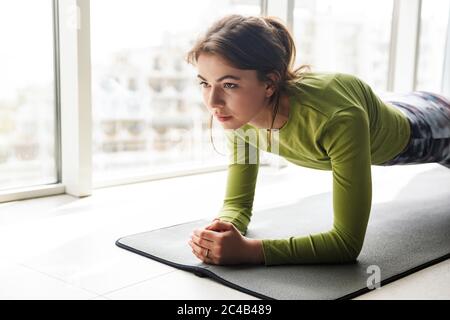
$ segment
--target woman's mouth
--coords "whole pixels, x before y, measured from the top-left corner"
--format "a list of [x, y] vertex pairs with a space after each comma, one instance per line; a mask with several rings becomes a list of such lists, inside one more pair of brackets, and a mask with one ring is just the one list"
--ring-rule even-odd
[[233, 117], [231, 116], [220, 116], [216, 115], [217, 119], [222, 122], [224, 122], [231, 119]]

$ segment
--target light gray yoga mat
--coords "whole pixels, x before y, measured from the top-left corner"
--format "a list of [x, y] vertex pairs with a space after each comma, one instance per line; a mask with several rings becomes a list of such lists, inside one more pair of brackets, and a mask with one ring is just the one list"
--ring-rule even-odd
[[[115, 243], [120, 247], [180, 269], [192, 272], [200, 276], [207, 276], [228, 286], [263, 299], [343, 299], [352, 298], [369, 291], [368, 285], [375, 285], [377, 280], [374, 271], [378, 266], [380, 273], [381, 286], [450, 257], [450, 169], [439, 166], [415, 175], [390, 202], [373, 204], [363, 248], [356, 263], [325, 265], [290, 265], [270, 266], [258, 265], [222, 266], [204, 264], [193, 255], [187, 241], [193, 229], [205, 226], [210, 223], [211, 219], [200, 220], [132, 235], [118, 239]], [[332, 213], [332, 194], [330, 192], [301, 199], [296, 203], [280, 207], [254, 212], [246, 237], [251, 238], [284, 238], [329, 230], [329, 217]], [[374, 186], [373, 193], [384, 186]]]

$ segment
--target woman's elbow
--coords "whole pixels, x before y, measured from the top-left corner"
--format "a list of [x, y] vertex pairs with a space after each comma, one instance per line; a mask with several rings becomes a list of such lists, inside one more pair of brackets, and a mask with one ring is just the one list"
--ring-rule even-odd
[[346, 252], [343, 263], [344, 262], [347, 263], [356, 262], [362, 250], [362, 244], [354, 246], [346, 245], [345, 252]]
[[338, 236], [339, 241], [338, 241], [341, 253], [341, 261], [345, 263], [348, 262], [355, 262], [361, 253], [364, 241], [364, 237], [360, 237], [352, 236], [348, 233], [342, 233], [335, 229], [334, 231]]

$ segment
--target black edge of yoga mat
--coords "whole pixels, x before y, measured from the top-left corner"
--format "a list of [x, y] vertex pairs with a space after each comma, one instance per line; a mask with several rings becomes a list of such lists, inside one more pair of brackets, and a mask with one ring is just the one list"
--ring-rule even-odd
[[[399, 274], [390, 277], [384, 280], [380, 281], [380, 286], [383, 286], [387, 284], [402, 278], [433, 265], [446, 260], [450, 258], [450, 253], [443, 256], [418, 266]], [[351, 299], [371, 291], [373, 291], [367, 287], [366, 287], [362, 289], [346, 295], [336, 299], [337, 300], [344, 300]]]
[[[209, 277], [216, 280], [221, 283], [229, 287], [257, 297], [262, 299], [271, 300], [275, 300], [275, 299], [253, 291], [240, 286], [221, 278], [214, 273], [209, 271], [202, 267], [197, 267], [175, 263], [168, 260], [164, 259], [158, 257], [136, 249], [132, 247], [120, 243], [121, 238], [122, 239], [126, 237], [123, 237], [116, 240], [115, 244], [119, 247], [154, 260], [179, 269], [190, 272], [194, 273], [197, 277]], [[162, 228], [151, 230], [149, 231], [161, 230], [170, 228], [186, 223], [182, 223], [169, 226]], [[203, 219], [197, 220], [186, 222], [189, 223], [203, 221], [207, 221]]]
[[[179, 264], [172, 262], [133, 248], [124, 244], [120, 243], [121, 237], [114, 243], [119, 247], [170, 266], [186, 271], [191, 272], [200, 277], [209, 277], [229, 287], [262, 299], [269, 300], [276, 300], [275, 298], [269, 297], [237, 285], [231, 282], [225, 280], [204, 268]], [[419, 271], [433, 265], [446, 260], [450, 258], [450, 253], [438, 258], [430, 261], [399, 274], [390, 277], [381, 281], [379, 286], [383, 286], [397, 280]], [[361, 289], [338, 298], [335, 300], [346, 300], [351, 299], [371, 291], [373, 291], [367, 287]], [[177, 225], [173, 225], [163, 228], [153, 230], [159, 230], [172, 227]], [[204, 219], [196, 220], [197, 221], [201, 221]]]
[[[388, 203], [381, 203], [376, 205], [380, 207], [376, 210], [381, 217], [376, 222], [385, 222], [381, 218], [388, 216], [391, 221], [388, 221], [398, 227], [400, 227], [398, 223], [405, 220], [397, 219], [397, 216], [386, 215], [386, 211], [395, 212], [403, 207], [403, 219], [405, 219], [405, 207], [408, 207], [407, 220], [416, 220], [423, 223], [418, 230], [421, 228], [425, 230], [425, 236], [429, 236], [428, 232], [439, 229], [438, 225], [437, 225], [431, 221], [434, 213], [440, 213], [437, 215], [436, 222], [440, 218], [445, 228], [448, 225], [447, 212], [450, 213], [450, 210], [446, 211], [450, 203], [447, 199], [450, 192], [449, 184], [450, 171], [446, 171], [449, 169], [444, 168], [445, 171], [433, 170], [420, 173], [419, 175], [415, 175], [408, 185], [401, 189], [402, 197], [392, 204]], [[277, 299], [235, 284], [224, 279], [207, 269], [215, 266], [202, 264], [202, 267], [183, 264], [173, 262], [137, 249], [122, 243], [121, 240], [127, 238], [133, 238], [133, 236], [153, 233], [159, 230], [163, 230], [168, 229], [164, 235], [171, 239], [170, 229], [177, 226], [193, 224], [203, 222], [205, 226], [211, 221], [204, 219], [200, 219], [166, 227], [123, 237], [116, 241], [116, 245], [122, 248], [146, 257], [179, 269], [191, 272], [198, 276], [204, 277], [207, 276], [227, 286], [232, 288], [259, 298], [268, 300]], [[389, 270], [390, 267], [385, 265], [386, 261], [381, 260], [381, 267], [387, 267], [389, 272], [387, 272], [392, 274], [382, 279], [379, 283], [382, 286], [411, 274], [425, 268], [450, 258], [450, 254], [447, 249], [446, 245], [449, 238], [445, 230], [448, 229], [443, 229], [446, 234], [440, 238], [441, 242], [436, 242], [440, 245], [439, 250], [432, 251], [432, 256], [426, 254], [413, 257], [413, 259], [406, 264], [400, 265], [404, 268]], [[333, 294], [331, 299], [335, 299], [339, 300], [350, 299], [373, 290], [359, 283], [358, 286], [352, 288], [347, 288], [349, 291], [336, 294]], [[321, 210], [326, 211], [326, 205], [324, 203], [330, 200], [330, 193], [325, 193], [327, 194], [316, 195], [320, 197], [315, 200], [313, 199], [316, 203], [312, 206], [315, 211], [319, 206]], [[368, 260], [363, 257], [363, 261], [360, 266], [357, 265], [358, 261], [353, 262], [356, 266], [355, 272], [367, 265], [367, 261], [371, 262], [372, 260]], [[420, 194], [425, 194], [429, 203], [432, 203], [431, 207], [425, 204], [422, 208], [422, 202], [420, 198]], [[434, 189], [428, 184], [431, 182], [442, 182]], [[410, 241], [412, 240], [405, 235], [405, 229], [401, 235], [401, 240], [405, 239]], [[413, 250], [422, 249], [421, 245], [418, 245], [408, 248]], [[414, 218], [414, 212], [420, 212], [415, 219], [409, 219], [409, 213]], [[311, 204], [301, 204], [303, 208], [310, 208]], [[407, 230], [414, 232], [414, 227], [418, 227], [413, 223], [413, 228]], [[227, 274], [219, 270], [219, 274], [227, 276]], [[402, 251], [394, 250], [395, 254], [399, 253], [403, 253]], [[414, 204], [417, 204], [420, 208], [418, 211], [415, 207]], [[390, 230], [384, 231], [389, 237]], [[274, 210], [274, 208], [267, 210], [261, 210], [261, 212]], [[411, 261], [417, 261], [418, 265], [414, 265]], [[420, 200], [415, 203], [409, 201], [416, 201], [416, 197]], [[437, 207], [440, 211], [432, 212]], [[431, 210], [431, 215], [426, 211], [427, 209]], [[253, 219], [253, 221], [258, 220], [256, 215]], [[392, 254], [392, 251], [388, 250], [387, 254]], [[436, 253], [445, 254], [440, 257]], [[423, 185], [427, 186], [423, 192]], [[429, 241], [433, 245], [437, 243]], [[403, 243], [402, 245], [407, 245], [410, 243]], [[414, 179], [420, 180], [415, 182], [414, 184]], [[282, 210], [278, 213], [282, 215]], [[411, 228], [411, 223], [407, 226]], [[319, 287], [319, 289], [323, 289], [325, 287]], [[408, 210], [410, 205], [412, 209]], [[306, 221], [301, 220], [303, 224]], [[304, 289], [308, 289], [308, 287], [303, 287]], [[423, 249], [427, 248], [426, 244]], [[361, 289], [354, 290], [358, 287]], [[320, 220], [319, 216], [316, 220]], [[397, 231], [394, 227], [393, 231]], [[394, 249], [398, 246], [393, 246]], [[171, 258], [176, 261], [176, 258]], [[440, 229], [442, 232], [442, 225]], [[320, 275], [322, 271], [319, 270]], [[329, 212], [325, 214], [331, 214]], [[169, 256], [169, 258], [174, 256]]]
[[[118, 247], [128, 250], [132, 252], [154, 260], [179, 269], [190, 272], [194, 273], [197, 277], [209, 277], [216, 280], [221, 283], [229, 287], [265, 300], [275, 300], [275, 299], [253, 291], [237, 285], [222, 278], [204, 268], [196, 267], [185, 265], [175, 263], [158, 257], [136, 249], [126, 245], [119, 242], [123, 238], [119, 238], [115, 243]], [[168, 227], [152, 230], [159, 230], [169, 228], [176, 226], [177, 225], [168, 226]], [[204, 219], [196, 220], [197, 221], [201, 221]], [[194, 220], [190, 222], [195, 222]]]

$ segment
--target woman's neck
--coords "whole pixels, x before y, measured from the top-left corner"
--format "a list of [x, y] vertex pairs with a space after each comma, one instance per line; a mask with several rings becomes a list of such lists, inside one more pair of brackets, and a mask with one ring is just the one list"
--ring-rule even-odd
[[290, 109], [290, 105], [289, 96], [285, 95], [286, 94], [281, 94], [277, 113], [275, 117], [274, 122], [273, 119], [273, 110], [274, 106], [269, 106], [263, 109], [263, 111], [256, 118], [249, 122], [252, 126], [263, 129], [269, 129], [271, 125], [273, 121], [273, 124], [272, 129], [277, 129], [282, 128], [289, 119]]

